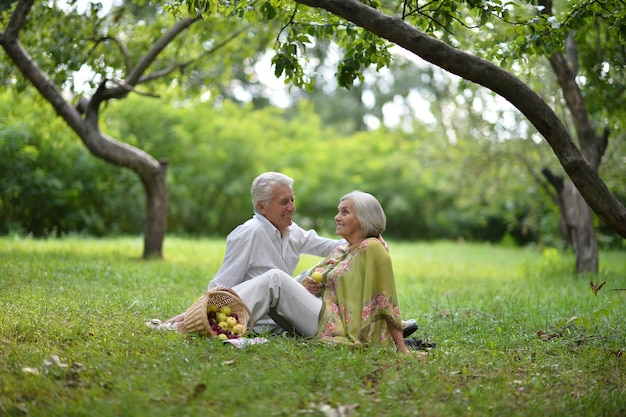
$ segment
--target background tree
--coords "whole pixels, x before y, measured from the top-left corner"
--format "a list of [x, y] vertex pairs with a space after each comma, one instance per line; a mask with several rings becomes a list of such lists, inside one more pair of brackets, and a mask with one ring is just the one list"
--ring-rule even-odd
[[[606, 48], [614, 48], [613, 42], [604, 33], [617, 32], [605, 26], [607, 22], [595, 13], [588, 13], [574, 23], [568, 21], [564, 22], [569, 31], [565, 40], [565, 51], [558, 50], [551, 53], [549, 60], [563, 93], [564, 98], [572, 117], [572, 123], [577, 134], [580, 148], [585, 159], [597, 171], [607, 148], [610, 129], [611, 110], [603, 103], [597, 101], [598, 90], [592, 87], [603, 82], [603, 78], [607, 78], [609, 84], [600, 89], [601, 93], [607, 92], [624, 91], [626, 84], [617, 67], [623, 69], [626, 59], [619, 50], [607, 53]], [[572, 182], [559, 180], [549, 171], [545, 170], [558, 194], [559, 206], [566, 229], [568, 240], [572, 243], [576, 256], [576, 270], [582, 272], [598, 272], [598, 246], [591, 211], [576, 187]], [[579, 74], [580, 63], [578, 58], [579, 42], [576, 37], [582, 41], [584, 53], [595, 52], [596, 58], [589, 64], [582, 66], [583, 72]], [[542, 13], [549, 18], [553, 16], [552, 0], [542, 0], [538, 2], [543, 8]], [[589, 111], [606, 115], [605, 117], [598, 117], [595, 123]], [[604, 9], [604, 5], [599, 3], [600, 11], [613, 12], [610, 7]], [[592, 103], [591, 107], [587, 106], [584, 91], [588, 91], [587, 96]], [[596, 127], [597, 121], [605, 126], [599, 131]], [[576, 79], [582, 75], [582, 88]], [[587, 42], [597, 40], [590, 46]], [[587, 77], [594, 81], [586, 82]], [[562, 40], [557, 38], [561, 45]]]
[[[10, 76], [2, 77], [8, 85], [15, 84], [23, 88], [25, 82], [32, 84], [81, 139], [92, 154], [110, 163], [131, 169], [139, 176], [146, 195], [146, 212], [144, 230], [144, 257], [162, 256], [162, 245], [166, 229], [168, 199], [166, 177], [168, 164], [166, 158], [158, 160], [141, 149], [115, 139], [103, 132], [100, 126], [100, 113], [104, 104], [111, 100], [124, 98], [131, 92], [155, 95], [160, 86], [185, 85], [191, 91], [206, 90], [207, 79], [206, 58], [211, 55], [220, 65], [218, 83], [225, 67], [243, 56], [252, 56], [256, 46], [266, 41], [264, 37], [245, 30], [245, 24], [235, 28], [230, 21], [225, 27], [217, 19], [200, 31], [188, 30], [192, 25], [204, 21], [199, 17], [184, 18], [174, 23], [165, 12], [149, 21], [144, 9], [133, 8], [127, 3], [104, 17], [100, 17], [101, 5], [90, 3], [86, 15], [76, 12], [76, 2], [70, 2], [71, 10], [63, 10], [52, 4], [39, 3], [33, 8], [34, 0], [20, 0], [2, 19], [4, 29], [0, 34], [0, 42], [8, 57], [24, 78]], [[73, 103], [60, 91], [66, 87], [71, 93], [82, 92], [85, 87], [76, 77], [81, 69], [90, 73], [85, 94]], [[225, 51], [224, 45], [241, 35], [246, 35], [250, 49], [242, 41], [234, 48]], [[10, 67], [2, 66], [3, 73], [10, 74]], [[130, 10], [141, 11], [139, 16], [131, 14]], [[153, 83], [143, 92], [138, 88]], [[183, 79], [180, 74], [190, 74]]]

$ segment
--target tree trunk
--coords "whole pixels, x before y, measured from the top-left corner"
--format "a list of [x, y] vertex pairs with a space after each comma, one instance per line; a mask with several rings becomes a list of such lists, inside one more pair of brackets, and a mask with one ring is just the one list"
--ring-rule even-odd
[[571, 244], [576, 258], [576, 272], [581, 273], [597, 273], [599, 265], [598, 256], [599, 250], [593, 220], [592, 211], [572, 181], [566, 181], [562, 186], [560, 191], [557, 190], [558, 194], [558, 204], [561, 217], [560, 222], [564, 240], [566, 244]]
[[[34, 86], [79, 137], [93, 155], [113, 164], [130, 169], [137, 173], [143, 184], [146, 194], [146, 217], [144, 227], [144, 258], [163, 258], [163, 242], [167, 226], [168, 195], [166, 178], [168, 162], [164, 161], [159, 162], [146, 152], [107, 136], [99, 130], [99, 110], [102, 102], [112, 99], [120, 99], [126, 97], [133, 87], [142, 82], [142, 76], [162, 50], [178, 35], [195, 22], [201, 21], [201, 17], [183, 19], [160, 38], [134, 68], [130, 69], [127, 78], [122, 82], [116, 82], [114, 87], [108, 89], [106, 78], [101, 84], [91, 99], [82, 98], [75, 108], [65, 99], [55, 84], [37, 65], [19, 43], [18, 35], [25, 23], [35, 0], [19, 0], [11, 17], [5, 31], [0, 33], [0, 44], [20, 71]], [[157, 74], [147, 78], [158, 78]]]
[[163, 258], [163, 243], [167, 226], [168, 195], [166, 178], [168, 163], [165, 159], [160, 162], [160, 169], [147, 179], [142, 179], [146, 193], [146, 218], [144, 228], [144, 249], [143, 258], [147, 259], [155, 257], [159, 258]]
[[[578, 67], [577, 56], [577, 45], [571, 33], [567, 40], [567, 56], [560, 52], [555, 53], [550, 56], [550, 62], [562, 91], [567, 106], [573, 118], [573, 123], [577, 134], [582, 155], [593, 168], [597, 172], [608, 143], [609, 130], [605, 128], [603, 136], [599, 135], [588, 113], [582, 94], [576, 80], [576, 72]], [[576, 272], [583, 273], [597, 273], [599, 264], [598, 259], [598, 245], [591, 210], [574, 184], [568, 181], [565, 185], [560, 196], [562, 203], [561, 213], [567, 227], [570, 240], [573, 246], [576, 259]], [[552, 14], [551, 5], [551, 0], [540, 0], [539, 4], [545, 6], [544, 13]]]
[[[561, 220], [565, 225], [567, 242], [572, 244], [576, 260], [576, 273], [597, 273], [599, 268], [597, 238], [593, 224], [593, 218], [591, 210], [574, 184], [570, 180], [564, 183], [561, 177], [561, 187], [556, 187], [558, 194]], [[574, 68], [578, 67], [577, 63], [566, 60], [562, 53], [555, 53], [550, 58], [550, 62], [560, 85], [567, 105], [573, 117], [574, 125], [579, 137], [581, 152], [586, 161], [597, 171], [608, 142], [608, 132], [606, 129], [603, 137], [597, 134], [587, 112], [581, 93], [575, 80]], [[567, 40], [570, 48], [575, 47], [575, 42], [571, 37]]]
[[592, 212], [587, 204], [572, 182], [568, 181], [565, 185], [561, 194], [563, 211], [562, 213], [574, 251], [576, 259], [576, 272], [582, 273], [587, 272], [597, 273], [598, 269], [598, 244], [593, 223]]
[[598, 246], [593, 221], [592, 212], [576, 188], [574, 184], [570, 181], [565, 182], [562, 176], [554, 175], [549, 169], [545, 168], [541, 171], [555, 190], [557, 195], [557, 202], [561, 216], [560, 221], [560, 230], [566, 247], [571, 244], [574, 250], [576, 257], [576, 272], [597, 272], [599, 264], [598, 259]]

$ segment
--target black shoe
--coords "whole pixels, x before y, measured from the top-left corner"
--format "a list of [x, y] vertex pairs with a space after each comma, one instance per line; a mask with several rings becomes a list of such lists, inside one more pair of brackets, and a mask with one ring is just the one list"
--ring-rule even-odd
[[435, 343], [426, 343], [421, 340], [409, 338], [405, 338], [404, 341], [407, 348], [415, 350], [424, 351], [437, 348]]
[[418, 330], [418, 326], [415, 320], [414, 319], [410, 319], [408, 320], [403, 322], [403, 337], [406, 338], [417, 331]]

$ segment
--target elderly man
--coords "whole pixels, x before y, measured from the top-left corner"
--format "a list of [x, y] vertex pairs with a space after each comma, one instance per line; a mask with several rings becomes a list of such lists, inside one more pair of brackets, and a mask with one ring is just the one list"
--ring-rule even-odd
[[[279, 269], [292, 276], [303, 254], [325, 257], [344, 241], [321, 237], [315, 230], [305, 230], [292, 221], [292, 216], [296, 210], [293, 189], [293, 179], [284, 174], [276, 172], [265, 172], [253, 180], [251, 191], [254, 214], [252, 218], [235, 228], [227, 237], [225, 254], [221, 268], [210, 282], [208, 288], [225, 287], [233, 287], [273, 269]], [[255, 325], [256, 332], [267, 331], [281, 331], [269, 317]], [[172, 323], [182, 321], [184, 313], [170, 319], [166, 323]]]

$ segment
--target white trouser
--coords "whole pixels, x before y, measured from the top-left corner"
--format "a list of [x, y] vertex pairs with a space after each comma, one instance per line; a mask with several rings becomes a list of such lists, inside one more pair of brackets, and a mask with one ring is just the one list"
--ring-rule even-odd
[[288, 330], [292, 329], [302, 336], [307, 337], [313, 336], [317, 333], [319, 317], [322, 306], [322, 300], [309, 292], [303, 285], [281, 270], [273, 269], [261, 275], [237, 285], [233, 289], [241, 298], [244, 303], [250, 310], [255, 323], [268, 314], [282, 327]]

